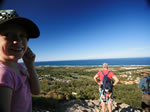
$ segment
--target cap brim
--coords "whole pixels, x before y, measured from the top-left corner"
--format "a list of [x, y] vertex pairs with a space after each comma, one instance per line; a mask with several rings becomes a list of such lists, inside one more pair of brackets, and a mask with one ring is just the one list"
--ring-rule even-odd
[[29, 37], [27, 38], [36, 38], [40, 36], [40, 32], [39, 29], [36, 24], [31, 21], [31, 20], [21, 17], [17, 17], [10, 19], [3, 22], [4, 23], [13, 23], [18, 24], [22, 26], [27, 30]]

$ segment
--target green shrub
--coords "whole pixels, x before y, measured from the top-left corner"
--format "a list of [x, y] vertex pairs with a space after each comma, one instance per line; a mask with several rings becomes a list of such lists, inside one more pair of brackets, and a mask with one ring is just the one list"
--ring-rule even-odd
[[[99, 95], [98, 86], [94, 80], [93, 78], [94, 76], [98, 71], [94, 71], [99, 67], [40, 67], [42, 68], [37, 68], [38, 75], [44, 77], [44, 79], [40, 81], [41, 85], [41, 95], [38, 97], [33, 97], [33, 104], [36, 105], [47, 107], [49, 105], [56, 106], [54, 105], [58, 103], [58, 101], [62, 101], [76, 99], [84, 99], [82, 100], [89, 99], [99, 99]], [[140, 89], [138, 88], [136, 84], [130, 85], [125, 85], [120, 83], [116, 86], [115, 86], [113, 90], [114, 92], [113, 94], [115, 101], [128, 104], [135, 107], [140, 107], [141, 97], [142, 94]], [[140, 73], [136, 73], [136, 70], [129, 70], [123, 69], [120, 67], [111, 67], [111, 68], [120, 80], [126, 80], [126, 78], [120, 78], [120, 74], [127, 71], [131, 71], [133, 72], [132, 77], [133, 75], [134, 79], [137, 77], [141, 77], [141, 75]], [[56, 81], [51, 78], [51, 77], [55, 77], [58, 79], [70, 80], [70, 82], [60, 81]], [[139, 68], [138, 70], [146, 69], [150, 69], [149, 65], [148, 67]], [[73, 95], [72, 92], [78, 93], [76, 94], [78, 95]], [[48, 74], [49, 74], [48, 78], [44, 76]], [[39, 103], [39, 104], [37, 103], [38, 101]]]

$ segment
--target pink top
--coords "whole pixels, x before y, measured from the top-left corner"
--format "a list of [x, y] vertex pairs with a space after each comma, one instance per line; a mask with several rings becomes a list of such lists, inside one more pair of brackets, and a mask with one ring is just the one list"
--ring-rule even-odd
[[1, 63], [0, 64], [0, 84], [1, 88], [3, 86], [10, 88], [14, 89], [13, 90], [11, 106], [11, 112], [32, 112], [32, 100], [30, 88], [29, 82], [27, 77], [27, 73], [24, 68], [21, 64], [18, 64], [18, 67], [21, 73], [22, 74], [17, 74], [14, 72], [9, 68], [5, 65]]
[[[105, 75], [109, 72], [108, 76], [109, 79], [113, 79], [112, 78], [115, 74], [114, 73], [110, 71], [110, 73], [109, 70], [103, 70], [103, 72]], [[100, 70], [97, 74], [99, 76], [100, 80], [100, 82], [102, 82], [104, 77], [104, 76]]]

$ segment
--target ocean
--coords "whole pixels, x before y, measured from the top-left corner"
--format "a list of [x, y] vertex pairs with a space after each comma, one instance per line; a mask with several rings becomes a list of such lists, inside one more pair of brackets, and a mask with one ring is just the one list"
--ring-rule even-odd
[[105, 62], [109, 64], [111, 66], [149, 66], [150, 64], [150, 57], [146, 57], [142, 58], [121, 58], [105, 59], [97, 59], [81, 60], [74, 60], [58, 61], [45, 61], [35, 62], [35, 66], [97, 66], [101, 65]]

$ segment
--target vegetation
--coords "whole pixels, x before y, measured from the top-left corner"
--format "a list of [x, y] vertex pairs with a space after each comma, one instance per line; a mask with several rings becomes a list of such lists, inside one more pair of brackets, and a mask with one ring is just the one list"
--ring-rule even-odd
[[[38, 73], [41, 85], [41, 94], [38, 96], [33, 96], [33, 106], [35, 107], [46, 108], [50, 107], [57, 108], [57, 107], [60, 101], [61, 102], [66, 101], [74, 99], [83, 99], [81, 100], [90, 99], [99, 99], [98, 85], [96, 83], [93, 79], [94, 75], [102, 68], [98, 67], [46, 67], [42, 66], [44, 67], [37, 67], [37, 73]], [[113, 89], [114, 93], [114, 98], [116, 102], [119, 102], [128, 104], [135, 107], [140, 107], [141, 99], [141, 95], [142, 95], [141, 91], [138, 87], [138, 85], [134, 83], [129, 85], [126, 85], [122, 83], [120, 83]], [[137, 77], [141, 78], [142, 76], [142, 71], [146, 70], [150, 70], [150, 66], [135, 67], [131, 67], [127, 69], [127, 67], [121, 66], [123, 67], [116, 66], [118, 67], [110, 67], [110, 70], [112, 70], [120, 80], [120, 82], [123, 81], [132, 81], [136, 80]], [[122, 75], [127, 75], [127, 77], [122, 77]], [[129, 79], [129, 75], [130, 77], [132, 79]]]

